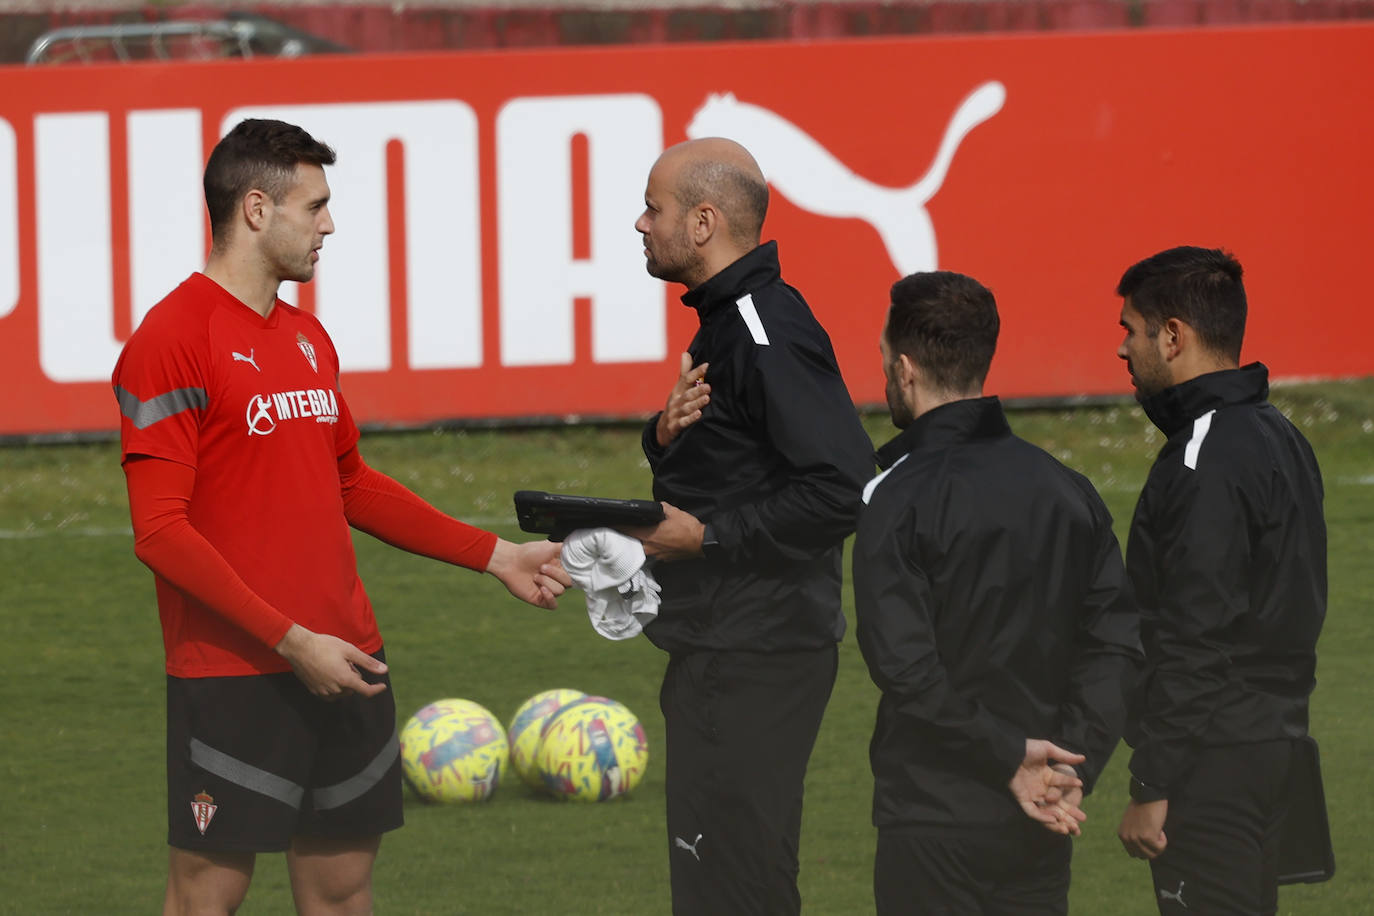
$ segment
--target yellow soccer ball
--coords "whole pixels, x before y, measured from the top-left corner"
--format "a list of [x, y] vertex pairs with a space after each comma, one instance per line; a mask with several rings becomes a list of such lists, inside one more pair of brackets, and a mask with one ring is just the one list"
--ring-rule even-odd
[[556, 688], [541, 692], [527, 699], [512, 716], [508, 730], [511, 763], [517, 775], [532, 788], [539, 789], [543, 785], [535, 765], [534, 759], [540, 737], [548, 721], [567, 704], [587, 696], [581, 691], [568, 688]]
[[534, 759], [543, 788], [560, 798], [581, 801], [605, 801], [628, 794], [643, 780], [649, 754], [643, 727], [631, 711], [617, 701], [601, 697], [586, 697], [566, 705], [548, 721], [538, 744]]
[[423, 707], [408, 720], [400, 735], [403, 774], [407, 783], [425, 800], [444, 803], [486, 800], [496, 790], [508, 765], [509, 758], [507, 736], [499, 720], [480, 704], [464, 699], [443, 699]]

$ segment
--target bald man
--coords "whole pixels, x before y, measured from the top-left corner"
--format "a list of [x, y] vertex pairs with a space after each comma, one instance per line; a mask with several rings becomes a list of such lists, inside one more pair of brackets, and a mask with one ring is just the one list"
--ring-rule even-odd
[[855, 528], [862, 486], [873, 473], [872, 449], [842, 378], [828, 337], [799, 292], [782, 281], [776, 242], [759, 243], [768, 201], [768, 187], [752, 155], [733, 141], [714, 138], [689, 141], [666, 150], [652, 168], [637, 229], [642, 235], [649, 274], [688, 289], [681, 299], [700, 319], [663, 411], [647, 424], [642, 441], [666, 519], [655, 528], [637, 530], [663, 589], [659, 616], [644, 632], [670, 655], [660, 696], [667, 732], [667, 825], [674, 914], [786, 914], [801, 910], [796, 880], [805, 770], [835, 678], [838, 642], [846, 631], [840, 598], [842, 541]]

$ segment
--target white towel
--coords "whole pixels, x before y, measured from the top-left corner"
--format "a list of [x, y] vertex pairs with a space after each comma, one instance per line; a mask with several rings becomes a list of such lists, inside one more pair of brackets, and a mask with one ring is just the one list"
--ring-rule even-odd
[[565, 538], [561, 553], [562, 564], [576, 585], [585, 591], [589, 618], [595, 630], [608, 639], [621, 640], [637, 636], [645, 624], [657, 617], [661, 589], [651, 573], [643, 569], [646, 559], [642, 544], [636, 539], [605, 527], [575, 530]]

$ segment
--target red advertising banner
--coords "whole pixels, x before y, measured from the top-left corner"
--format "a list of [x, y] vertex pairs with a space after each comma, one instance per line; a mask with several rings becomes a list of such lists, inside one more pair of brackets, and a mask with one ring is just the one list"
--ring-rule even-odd
[[1113, 393], [1130, 388], [1119, 361], [1115, 281], [1131, 262], [1176, 243], [1228, 247], [1244, 262], [1252, 309], [1244, 359], [1264, 359], [1278, 378], [1374, 374], [1374, 316], [1361, 300], [1374, 200], [1373, 25], [772, 44], [745, 44], [0, 70], [0, 435], [102, 431], [118, 428], [108, 377], [121, 345], [149, 307], [203, 261], [208, 239], [199, 180], [205, 157], [219, 136], [245, 115], [296, 121], [339, 151], [330, 173], [336, 234], [327, 239], [314, 283], [282, 294], [319, 314], [336, 341], [352, 411], [365, 424], [412, 424], [456, 419], [633, 416], [659, 408], [696, 322], [671, 288], [647, 276], [635, 223], [649, 166], [665, 146], [693, 136], [729, 135], [753, 150], [775, 192], [764, 236], [778, 239], [785, 277], [804, 293], [830, 332], [856, 402], [879, 405], [884, 397], [877, 342], [891, 282], [906, 273], [938, 267], [972, 274], [995, 291], [1004, 321], [989, 390], [1011, 398]]

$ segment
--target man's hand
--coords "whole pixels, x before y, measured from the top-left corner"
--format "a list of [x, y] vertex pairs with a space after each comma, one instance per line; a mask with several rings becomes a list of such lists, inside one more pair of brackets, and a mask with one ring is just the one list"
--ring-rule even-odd
[[705, 525], [694, 516], [663, 501], [664, 520], [654, 527], [629, 527], [620, 530], [624, 533], [641, 541], [647, 556], [670, 561], [702, 556], [702, 547]]
[[[1051, 802], [1047, 800], [1044, 810], [1053, 814], [1057, 820], [1054, 824], [1045, 823], [1045, 827], [1055, 833], [1081, 835], [1080, 824], [1086, 819], [1086, 815], [1081, 809], [1083, 790], [1081, 785], [1061, 790], [1059, 801]], [[1071, 778], [1077, 778], [1077, 774], [1070, 766], [1063, 764], [1054, 764], [1053, 769]]]
[[710, 386], [703, 380], [709, 364], [705, 363], [693, 367], [690, 353], [683, 352], [680, 359], [680, 376], [669, 394], [664, 411], [660, 414], [656, 428], [656, 439], [659, 447], [666, 447], [686, 428], [701, 419], [703, 409], [709, 402]]
[[1168, 799], [1142, 803], [1132, 801], [1128, 803], [1118, 830], [1118, 835], [1127, 853], [1132, 857], [1149, 860], [1155, 858], [1164, 852], [1167, 846], [1167, 839], [1163, 828], [1167, 817]]
[[574, 584], [560, 563], [561, 544], [549, 541], [536, 541], [517, 543], [499, 539], [486, 570], [500, 580], [512, 595], [535, 606], [551, 609], [557, 606], [557, 597]]
[[1056, 833], [1079, 835], [1079, 824], [1087, 818], [1078, 806], [1082, 796], [1082, 781], [1074, 773], [1070, 765], [1083, 762], [1086, 757], [1065, 750], [1044, 739], [1026, 739], [1026, 756], [1007, 785], [1027, 816]]
[[387, 688], [384, 683], [369, 683], [360, 676], [358, 668], [380, 676], [388, 670], [386, 665], [346, 641], [332, 635], [315, 633], [295, 623], [273, 649], [290, 663], [296, 675], [313, 695], [326, 699], [336, 699], [348, 693], [354, 693], [369, 697], [377, 695]]

